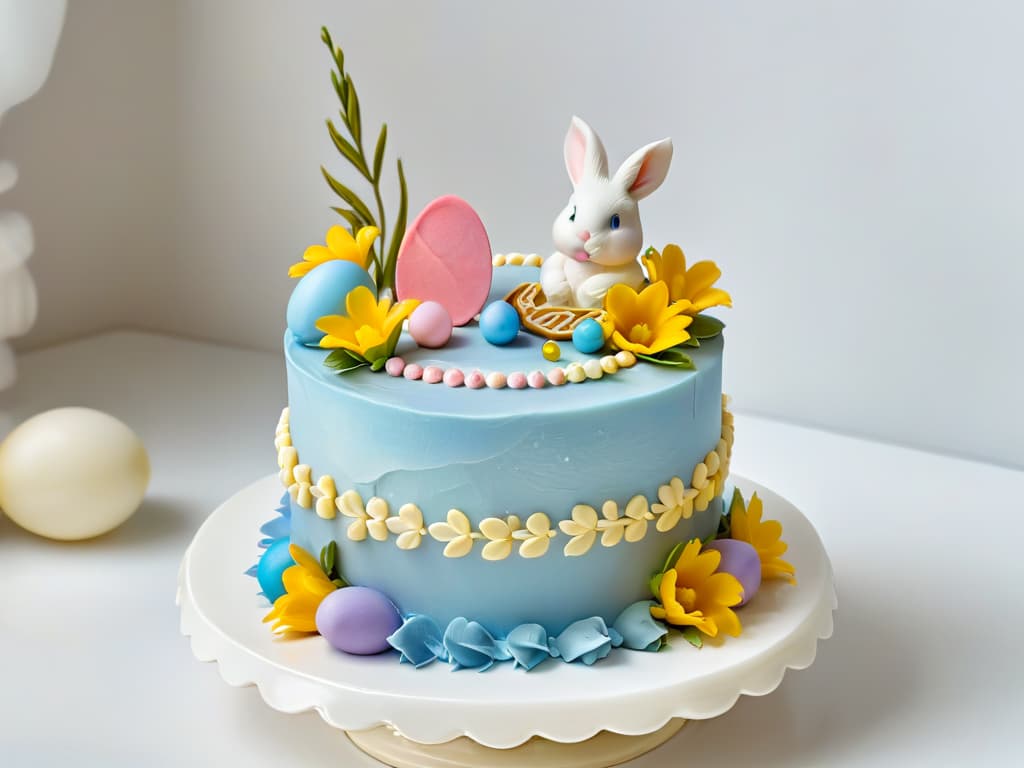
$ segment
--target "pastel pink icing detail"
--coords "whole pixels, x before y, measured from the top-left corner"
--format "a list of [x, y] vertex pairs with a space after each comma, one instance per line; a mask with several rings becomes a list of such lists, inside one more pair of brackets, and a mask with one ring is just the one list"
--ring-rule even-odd
[[585, 251], [581, 250], [572, 254], [572, 257], [579, 262], [584, 262], [589, 260], [589, 254]]
[[528, 383], [531, 388], [543, 388], [547, 382], [544, 375], [540, 370], [535, 370], [528, 375], [527, 379]]
[[388, 359], [385, 364], [385, 371], [391, 376], [396, 377], [401, 376], [405, 367], [405, 361], [400, 357], [395, 356]]
[[486, 383], [489, 388], [498, 389], [505, 388], [507, 381], [507, 379], [504, 373], [495, 371], [490, 373], [486, 377]]
[[403, 373], [404, 377], [409, 380], [417, 380], [421, 378], [423, 374], [423, 368], [418, 364], [413, 363], [406, 366]]
[[453, 195], [446, 195], [429, 203], [408, 228], [399, 251], [396, 269], [396, 291], [399, 298], [438, 302], [446, 308], [455, 327], [466, 324], [481, 310], [489, 294], [492, 276], [492, 255], [486, 230], [478, 215], [467, 202]]
[[437, 366], [427, 366], [423, 371], [422, 379], [429, 384], [435, 384], [442, 381], [444, 374], [444, 370]]
[[549, 370], [547, 378], [550, 383], [555, 386], [559, 386], [564, 384], [566, 380], [566, 376], [564, 370], [559, 367]]
[[457, 368], [446, 370], [443, 377], [443, 382], [450, 387], [457, 387], [462, 386], [465, 380], [464, 372]]
[[517, 389], [524, 389], [527, 385], [527, 376], [522, 372], [513, 372], [508, 375], [507, 379], [507, 383], [510, 388]]
[[486, 380], [484, 374], [478, 370], [474, 370], [465, 378], [465, 385], [471, 389], [476, 389], [483, 388], [486, 384]]

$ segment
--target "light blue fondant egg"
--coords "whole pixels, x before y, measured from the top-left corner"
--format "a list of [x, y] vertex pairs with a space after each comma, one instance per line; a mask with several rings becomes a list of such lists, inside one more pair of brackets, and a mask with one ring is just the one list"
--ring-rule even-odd
[[600, 350], [604, 345], [604, 335], [602, 327], [597, 321], [592, 318], [586, 318], [577, 325], [573, 330], [572, 339], [574, 345], [579, 352], [585, 354], [591, 354]]
[[260, 559], [257, 567], [256, 576], [262, 591], [272, 603], [286, 593], [283, 583], [283, 572], [295, 563], [289, 552], [289, 539], [285, 538], [277, 541], [267, 548]]
[[718, 539], [707, 544], [707, 548], [716, 550], [721, 553], [721, 560], [717, 570], [733, 575], [740, 583], [743, 588], [743, 600], [737, 605], [742, 606], [749, 602], [758, 592], [761, 582], [761, 563], [757, 551], [747, 542], [734, 539]]
[[516, 310], [505, 301], [499, 300], [487, 305], [481, 313], [479, 322], [480, 330], [486, 341], [494, 345], [500, 346], [507, 345], [515, 339], [520, 329], [520, 319]]
[[376, 293], [376, 286], [368, 272], [351, 261], [336, 259], [321, 263], [299, 280], [294, 289], [287, 306], [287, 326], [300, 342], [307, 345], [316, 346], [324, 334], [315, 327], [319, 318], [329, 315], [345, 314], [345, 299], [349, 292], [361, 284]]
[[397, 631], [402, 623], [398, 610], [387, 596], [371, 588], [355, 586], [343, 588], [330, 593], [321, 603], [316, 614], [316, 625], [318, 631], [332, 647], [346, 653], [358, 655], [373, 655], [389, 649], [388, 637]]

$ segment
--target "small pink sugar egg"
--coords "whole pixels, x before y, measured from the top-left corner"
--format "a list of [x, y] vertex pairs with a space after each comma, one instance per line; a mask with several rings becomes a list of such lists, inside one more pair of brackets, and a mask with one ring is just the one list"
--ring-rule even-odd
[[560, 367], [555, 367], [549, 371], [547, 378], [550, 383], [555, 386], [560, 386], [564, 384], [566, 380], [565, 370]]
[[388, 359], [385, 364], [385, 370], [387, 374], [393, 377], [401, 376], [405, 367], [405, 361], [400, 357], [395, 356]]
[[425, 301], [414, 310], [409, 319], [408, 328], [410, 334], [414, 340], [420, 347], [431, 348], [442, 348], [451, 338], [453, 326], [452, 319], [447, 309], [440, 303], [436, 301]]
[[479, 389], [484, 387], [486, 383], [485, 375], [480, 370], [474, 370], [465, 378], [465, 385], [471, 389]]
[[431, 365], [425, 368], [423, 372], [423, 381], [429, 384], [434, 384], [439, 383], [443, 380], [444, 371], [441, 367]]
[[411, 380], [419, 380], [423, 374], [423, 368], [419, 364], [413, 363], [405, 366], [403, 374], [406, 379]]
[[510, 388], [515, 389], [524, 389], [527, 385], [527, 378], [525, 373], [517, 371], [509, 374], [507, 378], [507, 383]]
[[543, 388], [547, 382], [544, 375], [540, 370], [535, 370], [530, 373], [527, 378], [529, 386], [532, 388]]
[[462, 386], [465, 381], [465, 376], [461, 369], [453, 368], [445, 371], [443, 378], [443, 382], [448, 386], [453, 388]]

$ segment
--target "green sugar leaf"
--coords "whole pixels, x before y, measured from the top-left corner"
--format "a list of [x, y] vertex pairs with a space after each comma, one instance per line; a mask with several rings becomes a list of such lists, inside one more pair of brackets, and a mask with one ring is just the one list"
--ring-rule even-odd
[[361, 221], [354, 211], [348, 209], [337, 207], [332, 207], [332, 209], [348, 222], [352, 231], [353, 236], [362, 225]]
[[369, 209], [355, 193], [336, 179], [321, 165], [321, 170], [325, 179], [334, 192], [346, 202], [347, 202], [362, 221], [364, 225], [375, 225], [375, 221]]
[[348, 351], [343, 349], [339, 349], [331, 352], [325, 360], [324, 365], [334, 370], [338, 373], [343, 373], [367, 365], [367, 361], [354, 355]]
[[660, 593], [660, 584], [663, 574], [659, 573], [652, 576], [649, 582], [649, 587], [651, 592], [655, 599], [660, 602], [661, 598]]
[[679, 555], [685, 546], [687, 542], [679, 542], [672, 549], [666, 559], [661, 572], [667, 571], [672, 568]]
[[[331, 81], [335, 92], [343, 106], [347, 103], [347, 95], [344, 89], [343, 84], [336, 72], [332, 70], [331, 73]], [[343, 111], [341, 114], [347, 125], [347, 117]]]
[[694, 647], [700, 649], [703, 645], [703, 640], [700, 631], [690, 625], [681, 630], [681, 634], [686, 641]]
[[408, 196], [405, 176], [401, 159], [397, 159], [397, 167], [400, 189], [400, 197], [399, 210], [391, 237], [391, 241], [385, 263], [384, 285], [393, 287], [395, 283], [395, 274], [399, 248], [404, 237], [407, 220]]
[[373, 180], [364, 160], [356, 148], [350, 143], [339, 133], [334, 125], [332, 120], [328, 119], [326, 122], [331, 139], [337, 149], [367, 180], [372, 182]]
[[700, 346], [700, 342], [697, 337], [692, 337], [683, 343], [683, 345], [688, 347], [699, 348]]
[[687, 329], [691, 336], [697, 339], [708, 339], [716, 337], [721, 333], [725, 326], [723, 322], [712, 316], [701, 314], [697, 314]]
[[345, 84], [345, 88], [348, 100], [347, 105], [347, 115], [349, 128], [357, 145], [361, 146], [361, 123], [360, 106], [354, 84], [351, 79], [346, 75], [344, 80]]
[[374, 154], [372, 182], [378, 183], [380, 179], [385, 150], [385, 146], [387, 137], [387, 126], [385, 122], [381, 127]]
[[663, 351], [654, 356], [637, 353], [636, 356], [641, 359], [660, 365], [689, 370], [695, 370], [696, 368], [691, 358], [678, 347], [674, 347]]

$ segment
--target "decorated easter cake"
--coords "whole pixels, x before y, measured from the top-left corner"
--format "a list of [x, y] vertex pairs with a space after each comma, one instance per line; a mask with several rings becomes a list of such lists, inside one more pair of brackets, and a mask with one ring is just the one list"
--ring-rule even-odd
[[[778, 523], [763, 519], [762, 501], [731, 492], [728, 477], [734, 430], [722, 391], [723, 323], [715, 313], [732, 305], [713, 261], [688, 262], [678, 245], [650, 247], [644, 241], [637, 202], [658, 189], [669, 171], [673, 147], [668, 139], [647, 144], [612, 170], [598, 135], [580, 118], [571, 119], [563, 150], [571, 195], [554, 222], [552, 255], [494, 254], [483, 223], [466, 200], [440, 197], [409, 218], [403, 166], [395, 164], [400, 203], [393, 213], [382, 206], [387, 130], [364, 137], [358, 98], [340, 50], [324, 29], [341, 118], [328, 122], [329, 135], [353, 172], [344, 180], [324, 169], [343, 220], [288, 270], [295, 283], [283, 336], [289, 396], [274, 438], [284, 495], [275, 517], [264, 526], [259, 560], [251, 571], [270, 604], [266, 622], [283, 637], [317, 632], [340, 653], [389, 654], [418, 668], [433, 662], [483, 670], [503, 661], [528, 670], [546, 661], [593, 663], [613, 652], [658, 650], [674, 632], [698, 648], [706, 638], [740, 635], [743, 604], [755, 598], [763, 578], [793, 579]], [[356, 182], [373, 190], [373, 207], [351, 189]]]

